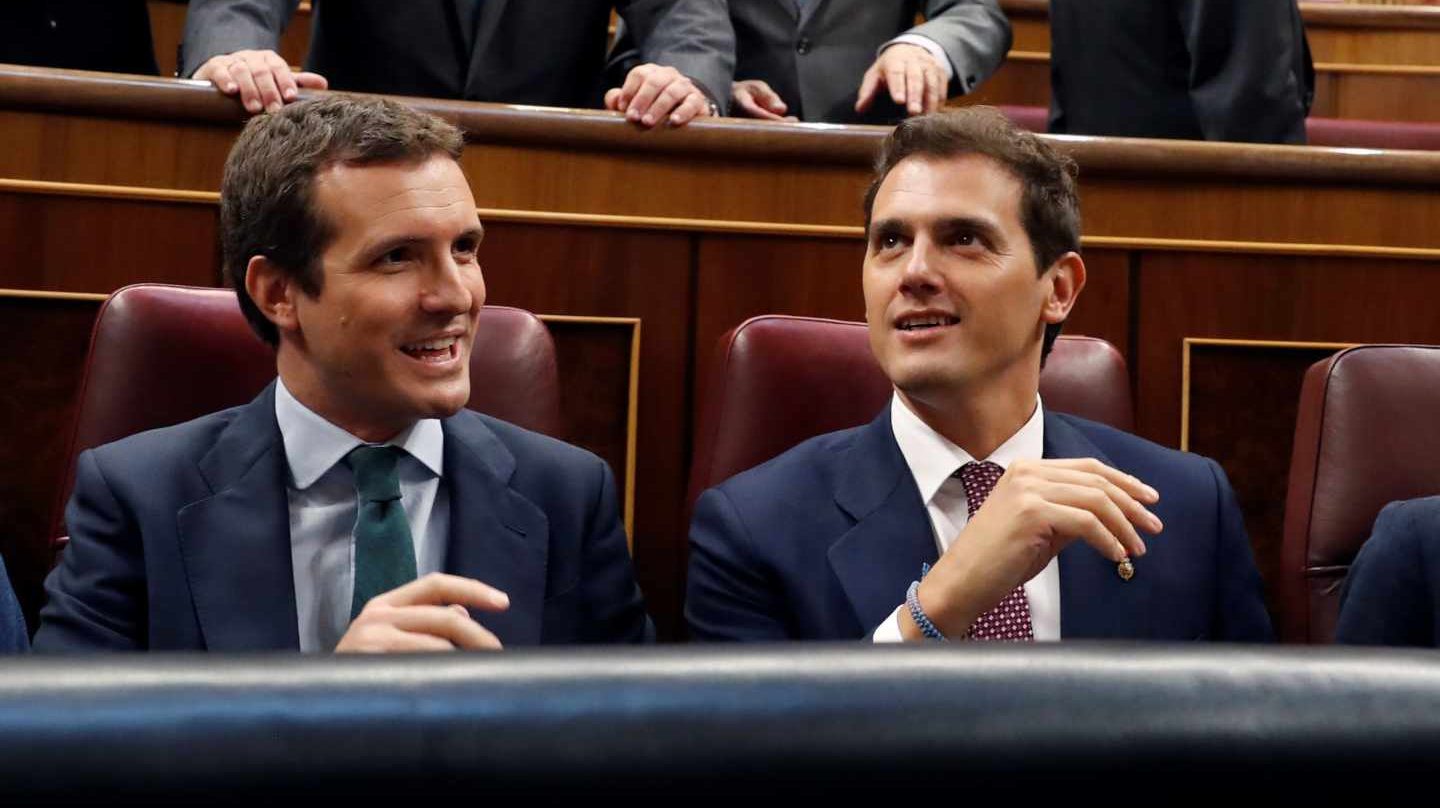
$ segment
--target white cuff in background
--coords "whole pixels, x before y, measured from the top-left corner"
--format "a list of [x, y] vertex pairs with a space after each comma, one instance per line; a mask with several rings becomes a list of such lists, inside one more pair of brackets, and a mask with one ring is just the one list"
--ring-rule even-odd
[[[947, 81], [947, 82], [954, 78], [955, 70], [943, 48], [935, 41], [925, 36], [917, 34], [903, 34], [883, 44], [877, 52], [877, 55], [892, 45], [901, 44], [915, 45], [923, 48], [932, 55], [939, 65]], [[970, 88], [961, 88], [966, 91]]]

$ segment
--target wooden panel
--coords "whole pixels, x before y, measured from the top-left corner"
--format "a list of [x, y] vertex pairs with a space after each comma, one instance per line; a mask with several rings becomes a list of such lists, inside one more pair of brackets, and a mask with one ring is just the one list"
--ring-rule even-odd
[[[1137, 432], [1151, 439], [1172, 446], [1179, 445], [1182, 340], [1186, 338], [1220, 338], [1328, 342], [1440, 343], [1440, 320], [1423, 302], [1440, 295], [1440, 262], [1318, 257], [1145, 252], [1140, 257], [1137, 316], [1139, 407], [1137, 411]], [[1252, 401], [1249, 406], [1255, 409], [1290, 406], [1286, 401]]]
[[642, 321], [638, 446], [635, 493], [637, 504], [633, 545], [639, 580], [663, 637], [679, 636], [686, 529], [682, 509], [688, 464], [691, 339], [689, 331], [692, 237], [685, 234], [495, 222], [489, 222], [481, 257], [487, 281], [488, 301], [544, 313], [636, 317]]
[[215, 285], [221, 278], [216, 238], [218, 211], [215, 206], [151, 201], [7, 193], [0, 189], [0, 265], [5, 287], [58, 291], [107, 293], [138, 279], [196, 285]]
[[1316, 95], [1311, 112], [1312, 116], [1364, 120], [1385, 120], [1427, 122], [1440, 122], [1440, 68], [1433, 68], [1423, 73], [1398, 73], [1326, 70], [1317, 64]]
[[639, 335], [636, 324], [623, 322], [550, 320], [546, 322], [556, 346], [558, 372], [561, 383], [559, 391], [563, 430], [557, 437], [595, 453], [610, 465], [622, 503], [634, 501], [628, 477], [631, 375], [639, 369], [632, 367], [632, 348]]
[[0, 423], [7, 424], [0, 446], [0, 551], [32, 627], [42, 599], [42, 581], [49, 568], [49, 527], [52, 507], [60, 492], [75, 400], [98, 302], [83, 300], [28, 299], [0, 296], [0, 318], [8, 346], [0, 361]]
[[0, 109], [0, 131], [4, 131], [4, 148], [0, 150], [0, 177], [190, 190], [218, 191], [227, 152], [239, 131], [239, 124], [228, 126], [182, 122], [156, 122], [101, 117], [58, 115]]
[[1198, 344], [1190, 346], [1189, 425], [1189, 450], [1219, 461], [1234, 487], [1262, 576], [1272, 621], [1277, 614], [1286, 487], [1298, 400], [1303, 377], [1309, 366], [1334, 352], [1333, 348]]

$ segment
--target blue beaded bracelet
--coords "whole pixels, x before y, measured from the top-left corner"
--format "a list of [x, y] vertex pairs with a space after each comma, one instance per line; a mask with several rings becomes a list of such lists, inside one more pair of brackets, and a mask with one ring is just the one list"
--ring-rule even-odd
[[918, 600], [918, 588], [921, 583], [917, 580], [912, 582], [907, 591], [906, 601], [911, 617], [925, 638], [942, 642], [949, 640], [933, 623], [924, 612]]

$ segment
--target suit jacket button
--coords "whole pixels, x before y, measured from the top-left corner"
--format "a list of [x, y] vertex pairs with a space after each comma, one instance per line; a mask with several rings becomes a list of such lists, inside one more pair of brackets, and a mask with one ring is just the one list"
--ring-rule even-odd
[[797, 41], [796, 48], [797, 51], [801, 56], [809, 53], [811, 49], [811, 41], [807, 38], [802, 38]]

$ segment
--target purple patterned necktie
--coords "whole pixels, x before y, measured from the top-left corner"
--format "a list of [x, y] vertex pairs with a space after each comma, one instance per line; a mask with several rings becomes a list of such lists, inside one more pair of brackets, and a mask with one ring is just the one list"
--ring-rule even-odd
[[[1034, 633], [1028, 600], [1022, 585], [1013, 590], [994, 607], [980, 616], [965, 635], [967, 640], [1034, 641]], [[1005, 471], [1000, 466], [990, 461], [965, 463], [954, 475], [960, 479], [966, 494], [969, 515], [972, 519]]]

